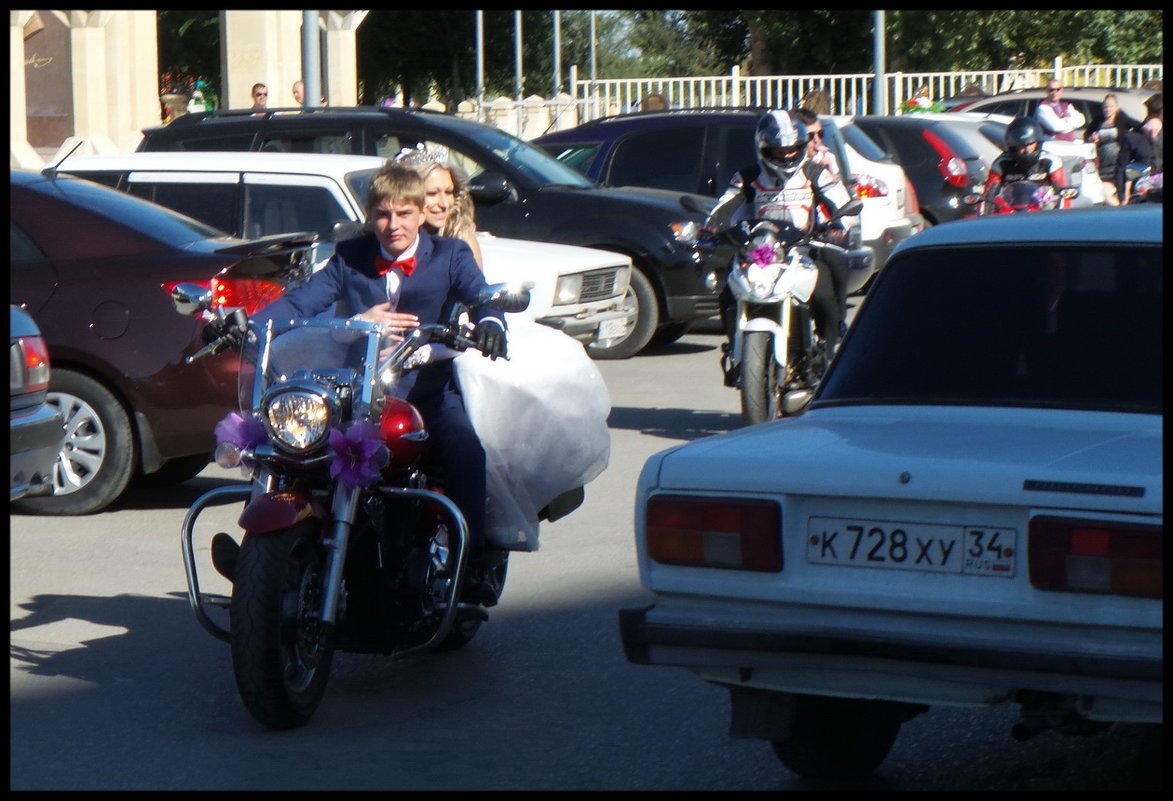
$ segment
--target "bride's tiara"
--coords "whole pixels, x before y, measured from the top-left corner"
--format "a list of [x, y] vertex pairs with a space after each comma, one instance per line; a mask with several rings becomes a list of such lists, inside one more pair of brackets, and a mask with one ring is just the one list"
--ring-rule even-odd
[[404, 147], [394, 158], [395, 163], [411, 166], [431, 164], [446, 165], [449, 157], [449, 149], [441, 145], [435, 145], [429, 146], [425, 145], [418, 148]]

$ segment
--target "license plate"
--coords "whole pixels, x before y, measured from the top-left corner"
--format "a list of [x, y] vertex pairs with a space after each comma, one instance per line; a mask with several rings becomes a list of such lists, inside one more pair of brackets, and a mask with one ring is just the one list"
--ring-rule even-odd
[[623, 319], [604, 320], [599, 326], [598, 334], [598, 338], [603, 340], [612, 339], [624, 336], [627, 332], [627, 321]]
[[815, 564], [1006, 577], [1014, 577], [1017, 550], [1015, 529], [975, 525], [969, 526], [814, 517], [809, 520], [806, 562]]

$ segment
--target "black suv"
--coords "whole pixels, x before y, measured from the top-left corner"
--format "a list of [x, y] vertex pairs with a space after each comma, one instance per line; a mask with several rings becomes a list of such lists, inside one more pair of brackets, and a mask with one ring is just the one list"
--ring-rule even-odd
[[716, 291], [705, 286], [705, 275], [721, 268], [719, 255], [698, 264], [688, 243], [677, 238], [683, 223], [703, 221], [701, 215], [682, 209], [679, 192], [631, 188], [601, 189], [579, 173], [549, 156], [545, 151], [496, 128], [448, 114], [412, 108], [332, 107], [317, 109], [234, 110], [183, 115], [165, 126], [146, 129], [138, 151], [261, 151], [348, 153], [394, 157], [402, 148], [421, 144], [444, 145], [469, 173], [479, 228], [499, 236], [601, 248], [629, 254], [634, 266], [628, 301], [638, 312], [630, 336], [605, 349], [591, 349], [594, 358], [626, 358], [652, 342], [665, 344], [682, 336], [693, 321], [714, 316], [719, 311]]

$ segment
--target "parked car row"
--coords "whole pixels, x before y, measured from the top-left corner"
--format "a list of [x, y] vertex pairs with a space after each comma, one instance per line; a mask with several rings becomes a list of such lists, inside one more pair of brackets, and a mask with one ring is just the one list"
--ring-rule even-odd
[[635, 312], [635, 323], [626, 337], [607, 347], [594, 349], [595, 357], [623, 358], [637, 353], [652, 342], [673, 342], [694, 322], [717, 314], [718, 292], [705, 284], [704, 277], [718, 265], [695, 262], [690, 244], [677, 236], [689, 222], [699, 222], [699, 215], [683, 210], [678, 194], [647, 189], [617, 190], [599, 187], [537, 147], [489, 125], [419, 108], [328, 107], [315, 109], [229, 110], [184, 115], [164, 126], [146, 129], [139, 151], [262, 151], [336, 153], [393, 157], [405, 146], [442, 145], [469, 174], [479, 228], [497, 236], [605, 249], [630, 256], [633, 267], [627, 304]]
[[[236, 236], [250, 238], [292, 232], [314, 232], [322, 238], [315, 257], [316, 266], [322, 266], [332, 253], [335, 227], [341, 225], [340, 235], [354, 235], [356, 225], [365, 222], [366, 193], [372, 176], [386, 161], [381, 157], [311, 153], [139, 152], [130, 154], [85, 156], [66, 159], [57, 169], [164, 205]], [[583, 341], [589, 352], [603, 354], [626, 339], [634, 325], [635, 311], [630, 302], [631, 258], [615, 251], [496, 237], [484, 233], [479, 239], [489, 281], [512, 281], [531, 285], [531, 302], [526, 314]]]
[[33, 318], [22, 308], [10, 304], [10, 502], [27, 497], [52, 493], [51, 472], [61, 450], [64, 437], [63, 419], [60, 411], [47, 401], [51, 363], [46, 341]]

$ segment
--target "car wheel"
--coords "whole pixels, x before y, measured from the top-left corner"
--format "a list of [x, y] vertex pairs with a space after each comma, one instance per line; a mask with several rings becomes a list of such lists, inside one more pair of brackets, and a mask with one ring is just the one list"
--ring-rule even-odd
[[903, 721], [912, 717], [920, 708], [892, 702], [805, 695], [796, 695], [789, 739], [771, 741], [774, 752], [785, 767], [802, 777], [812, 779], [855, 777], [869, 774], [883, 761], [891, 749]]
[[81, 515], [101, 511], [117, 499], [127, 487], [135, 470], [136, 454], [130, 418], [120, 402], [105, 386], [89, 377], [69, 370], [55, 368], [51, 375], [47, 402], [61, 411], [65, 422], [65, 439], [63, 448], [52, 470], [53, 495], [19, 501], [20, 508], [34, 513], [61, 515]]
[[167, 487], [183, 483], [199, 475], [210, 462], [210, 456], [205, 453], [173, 459], [166, 462], [155, 472], [147, 474], [139, 474], [137, 482], [145, 486], [158, 487]]
[[649, 344], [659, 324], [659, 309], [655, 291], [650, 281], [640, 269], [633, 267], [629, 289], [624, 299], [624, 309], [635, 311], [635, 321], [627, 337], [620, 340], [611, 340], [609, 346], [603, 347], [594, 344], [588, 345], [587, 349], [590, 356], [595, 359], [624, 359], [633, 356]]

